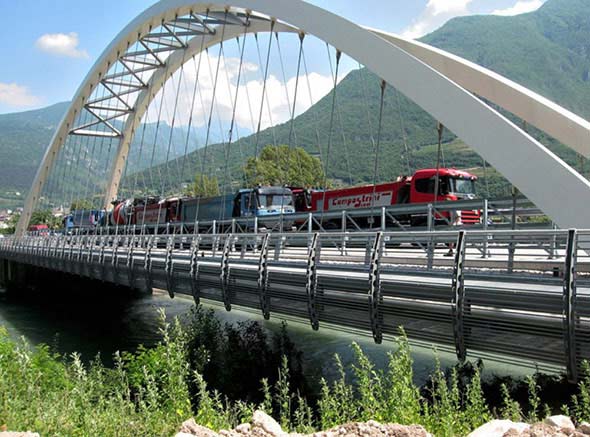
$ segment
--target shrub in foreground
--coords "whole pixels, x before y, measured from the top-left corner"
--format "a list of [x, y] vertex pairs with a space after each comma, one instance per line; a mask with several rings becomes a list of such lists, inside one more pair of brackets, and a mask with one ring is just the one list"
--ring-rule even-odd
[[[135, 353], [116, 354], [114, 368], [104, 368], [99, 357], [85, 366], [77, 353], [65, 358], [53, 353], [45, 346], [30, 347], [25, 341], [13, 342], [4, 329], [0, 329], [0, 424], [16, 430], [34, 430], [44, 435], [67, 436], [103, 435], [107, 436], [172, 435], [181, 422], [193, 415], [198, 423], [216, 430], [230, 428], [250, 420], [255, 409], [261, 409], [275, 417], [284, 429], [306, 433], [348, 422], [374, 420], [404, 424], [420, 424], [437, 436], [458, 436], [466, 434], [494, 417], [516, 420], [541, 420], [550, 410], [541, 403], [537, 378], [529, 378], [527, 406], [515, 401], [506, 385], [501, 386], [502, 404], [492, 410], [486, 401], [478, 368], [474, 367], [471, 372], [442, 371], [439, 361], [427, 385], [421, 389], [413, 382], [413, 365], [408, 340], [401, 330], [396, 351], [389, 354], [388, 367], [378, 370], [357, 344], [352, 344], [354, 359], [350, 369], [345, 369], [339, 356], [333, 359], [339, 376], [332, 382], [321, 379], [318, 398], [310, 403], [298, 380], [294, 385], [293, 368], [284, 352], [292, 347], [284, 331], [274, 341], [283, 342], [283, 355], [272, 378], [261, 377], [257, 395], [229, 396], [215, 387], [228, 387], [239, 375], [240, 368], [215, 370], [207, 367], [212, 362], [229, 366], [232, 348], [239, 344], [254, 348], [250, 357], [245, 350], [238, 348], [246, 366], [256, 366], [254, 351], [270, 363], [274, 359], [266, 336], [261, 336], [256, 327], [224, 328], [201, 312], [196, 319], [202, 330], [197, 333], [178, 322], [167, 323], [161, 312], [162, 339], [153, 349], [141, 348]], [[590, 420], [590, 368], [586, 362], [584, 376], [570, 405], [562, 407], [577, 421]], [[211, 381], [208, 377], [228, 378], [223, 381]], [[298, 357], [292, 348], [291, 356]]]

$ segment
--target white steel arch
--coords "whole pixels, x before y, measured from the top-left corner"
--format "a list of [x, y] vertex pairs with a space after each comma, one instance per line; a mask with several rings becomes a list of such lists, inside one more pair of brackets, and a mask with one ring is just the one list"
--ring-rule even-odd
[[[232, 0], [232, 7], [220, 2], [198, 3], [187, 0], [162, 0], [139, 16], [123, 30], [104, 52], [79, 89], [68, 112], [54, 136], [36, 176], [16, 231], [23, 234], [60, 147], [70, 134], [121, 137], [118, 156], [111, 173], [111, 182], [107, 196], [112, 196], [121, 173], [116, 167], [126, 160], [130, 137], [146, 108], [155, 95], [154, 89], [162, 84], [173, 71], [172, 61], [180, 56], [161, 62], [155, 51], [185, 51], [192, 44], [183, 42], [179, 35], [216, 35], [211, 23], [245, 24], [244, 17], [255, 11], [257, 20], [287, 23], [282, 30], [310, 33], [359, 61], [428, 112], [461, 138], [516, 186], [561, 227], [587, 227], [590, 216], [590, 183], [553, 153], [494, 110], [430, 65], [440, 68], [449, 58], [443, 51], [428, 50], [417, 43], [370, 31], [322, 9], [299, 0]], [[89, 104], [89, 97], [100, 83], [116, 80], [108, 70], [116, 61], [134, 63], [139, 58], [129, 58], [128, 48], [139, 41], [155, 60], [147, 63], [145, 69], [157, 71], [146, 84], [136, 74], [139, 84], [128, 85], [131, 94], [134, 86], [141, 96], [128, 108], [120, 97], [114, 96], [123, 103], [123, 108], [101, 107], [96, 101]], [[496, 101], [478, 89], [477, 75], [494, 83], [502, 82], [485, 70], [455, 62], [455, 66], [444, 72], [459, 82], [462, 75], [470, 78], [466, 86], [504, 107], [511, 102], [505, 96]], [[565, 114], [557, 105], [523, 92], [532, 111], [519, 111], [516, 104], [511, 109], [518, 115], [541, 122], [552, 114], [536, 117], [534, 109], [551, 107], [554, 113]], [[83, 109], [101, 111], [96, 117], [106, 130], [89, 132], [86, 126], [74, 127], [75, 118]], [[578, 118], [565, 116], [554, 121], [560, 127], [551, 131], [557, 139], [574, 138], [558, 133], [567, 130], [567, 123], [573, 123], [582, 132], [589, 127]], [[128, 116], [124, 132], [120, 132], [108, 123], [122, 114]], [[587, 149], [573, 140], [565, 143], [588, 155]], [[159, 25], [167, 30], [156, 37], [149, 33]], [[202, 19], [204, 13], [210, 21]]]
[[[188, 44], [186, 50], [173, 53], [168, 59], [166, 68], [161, 68], [153, 75], [147, 88], [143, 89], [138, 95], [133, 116], [128, 118], [122, 131], [122, 136], [112, 168], [104, 200], [104, 208], [108, 207], [117, 194], [121, 178], [122, 178], [126, 159], [133, 138], [133, 134], [140, 125], [142, 119], [150, 104], [169, 78], [178, 70], [185, 61], [203, 50], [220, 43], [222, 39], [220, 32], [201, 38], [194, 38]], [[236, 27], [228, 29], [224, 32], [223, 41], [232, 39], [247, 33], [269, 32], [269, 24], [264, 21], [252, 24], [244, 29]], [[273, 30], [277, 32], [298, 32], [295, 28], [279, 23], [275, 23]]]
[[374, 33], [411, 54], [466, 89], [486, 99], [511, 112], [527, 122], [552, 136], [585, 157], [590, 157], [590, 122], [535, 92], [501, 75], [465, 59], [424, 43], [374, 29], [369, 29]]

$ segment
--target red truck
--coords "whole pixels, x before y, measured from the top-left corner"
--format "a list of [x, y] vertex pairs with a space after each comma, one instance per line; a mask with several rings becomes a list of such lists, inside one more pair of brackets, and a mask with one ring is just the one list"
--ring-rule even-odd
[[30, 225], [28, 228], [28, 232], [32, 235], [41, 236], [45, 236], [49, 235], [50, 231], [48, 225], [44, 224], [37, 224], [35, 225]]
[[[413, 176], [401, 176], [394, 182], [322, 191], [310, 191], [299, 188], [292, 188], [295, 198], [295, 207], [297, 212], [328, 212], [377, 208], [406, 204], [427, 204], [435, 201], [436, 169], [423, 169], [415, 172]], [[464, 171], [451, 168], [439, 168], [438, 173], [438, 194], [436, 198], [437, 202], [464, 200], [475, 198], [475, 183], [477, 176]], [[470, 224], [481, 223], [481, 211], [469, 211], [459, 211], [455, 216], [447, 211], [436, 215], [437, 221], [448, 222], [459, 224]], [[401, 221], [407, 221], [412, 225], [425, 225], [427, 220], [426, 214], [413, 214], [397, 219]], [[339, 223], [339, 219], [325, 220], [326, 225]], [[375, 217], [380, 216], [380, 212], [376, 212]]]

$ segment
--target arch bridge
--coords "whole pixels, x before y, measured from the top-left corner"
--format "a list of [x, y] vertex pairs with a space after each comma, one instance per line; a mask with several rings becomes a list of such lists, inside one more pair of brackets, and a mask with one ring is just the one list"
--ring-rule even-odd
[[[100, 279], [150, 291], [155, 287], [192, 295], [197, 301], [203, 297], [223, 302], [228, 311], [233, 304], [260, 309], [266, 318], [275, 313], [307, 317], [315, 330], [323, 322], [370, 331], [377, 342], [403, 324], [411, 338], [445, 345], [455, 350], [460, 360], [469, 355], [505, 354], [516, 360], [533, 360], [566, 369], [574, 380], [583, 360], [590, 358], [590, 268], [587, 224], [590, 217], [590, 183], [573, 168], [487, 103], [482, 98], [539, 128], [583, 156], [590, 157], [590, 123], [532, 91], [482, 67], [428, 45], [360, 25], [299, 0], [233, 0], [229, 3], [161, 0], [132, 21], [104, 51], [78, 89], [45, 154], [30, 191], [14, 238], [0, 240], [0, 283], [16, 279], [19, 265]], [[258, 35], [269, 34], [268, 52], [259, 54], [262, 77], [257, 126], [252, 131], [258, 141], [265, 104], [268, 108], [269, 55], [273, 36], [285, 33], [298, 36], [297, 79], [301, 73], [303, 46], [311, 35], [335, 49], [336, 68], [332, 75], [330, 145], [340, 58], [345, 53], [379, 77], [383, 85], [395, 88], [439, 121], [494, 167], [563, 230], [521, 232], [476, 230], [393, 233], [381, 228], [374, 232], [314, 232], [311, 226], [303, 233], [236, 233], [233, 224], [227, 233], [180, 235], [93, 234], [40, 237], [25, 236], [32, 215], [66, 176], [86, 180], [76, 169], [81, 161], [91, 173], [99, 169], [93, 154], [105, 155], [100, 184], [87, 182], [84, 192], [100, 193], [99, 208], [105, 208], [119, 196], [136, 140], [145, 136], [148, 128], [161, 133], [167, 119], [167, 167], [178, 107], [183, 104], [182, 81], [177, 79], [191, 59], [198, 73], [192, 93], [189, 132], [199, 88], [198, 71], [208, 69], [213, 82], [211, 102], [199, 105], [207, 127], [205, 149], [212, 142], [211, 129], [217, 94], [224, 92], [217, 84], [224, 47], [235, 39], [242, 56], [248, 39], [258, 42]], [[231, 117], [229, 132], [221, 140], [229, 148], [237, 138], [235, 119], [240, 80], [245, 67], [240, 56], [236, 87], [228, 91]], [[291, 125], [296, 114], [297, 81], [288, 104]], [[177, 89], [172, 98], [173, 112], [166, 117], [169, 85]], [[201, 60], [214, 52], [218, 53], [217, 66]], [[73, 201], [79, 194], [77, 186], [65, 187]], [[455, 247], [454, 257], [444, 257], [447, 247]]]
[[475, 96], [482, 96], [551, 135], [584, 156], [590, 156], [590, 123], [525, 88], [479, 66], [424, 44], [380, 31], [366, 28], [302, 1], [280, 0], [243, 0], [226, 3], [165, 0], [154, 5], [130, 23], [106, 49], [82, 83], [44, 156], [26, 201], [25, 207], [17, 228], [17, 234], [23, 234], [42, 195], [57, 159], [69, 142], [73, 148], [80, 137], [91, 138], [103, 148], [115, 148], [106, 178], [103, 203], [106, 207], [117, 195], [132, 141], [150, 104], [169, 78], [189, 59], [215, 45], [243, 36], [267, 32], [290, 32], [313, 35], [352, 57], [420, 106], [454, 133], [493, 166], [562, 228], [584, 228], [590, 216], [590, 183], [572, 168], [525, 132]]

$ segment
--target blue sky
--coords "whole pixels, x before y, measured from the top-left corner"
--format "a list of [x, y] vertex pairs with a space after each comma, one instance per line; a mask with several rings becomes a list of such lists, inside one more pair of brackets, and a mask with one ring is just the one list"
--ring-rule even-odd
[[[15, 1], [0, 1], [0, 15], [4, 20], [0, 33], [3, 42], [1, 50], [2, 60], [0, 71], [0, 113], [14, 112], [41, 107], [71, 99], [78, 86], [102, 51], [124, 26], [154, 2], [153, 0], [103, 0], [96, 2], [81, 0], [19, 0]], [[537, 9], [545, 0], [363, 0], [361, 9], [358, 0], [308, 0], [308, 1], [361, 24], [412, 37], [418, 37], [435, 29], [454, 16], [492, 13], [510, 15]], [[325, 75], [328, 65], [325, 61], [316, 65], [314, 58], [323, 56], [317, 51], [311, 51], [309, 60], [312, 70]]]

